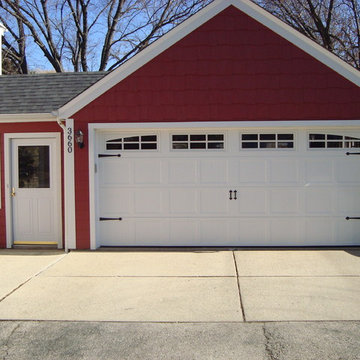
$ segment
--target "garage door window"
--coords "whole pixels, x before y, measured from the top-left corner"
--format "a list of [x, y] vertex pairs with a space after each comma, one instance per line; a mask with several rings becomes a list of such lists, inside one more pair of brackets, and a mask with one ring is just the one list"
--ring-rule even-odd
[[288, 134], [264, 134], [251, 133], [247, 134], [241, 134], [241, 148], [244, 149], [290, 149], [294, 148], [294, 134], [286, 133]]
[[141, 136], [133, 136], [111, 139], [106, 141], [106, 150], [157, 150], [157, 135], [143, 135]]
[[224, 149], [224, 134], [173, 134], [172, 137], [172, 150], [188, 150], [197, 149], [208, 150], [206, 149], [213, 150], [219, 150]]
[[360, 138], [353, 137], [333, 134], [310, 133], [309, 136], [309, 148], [326, 148], [330, 149], [345, 148], [360, 148]]

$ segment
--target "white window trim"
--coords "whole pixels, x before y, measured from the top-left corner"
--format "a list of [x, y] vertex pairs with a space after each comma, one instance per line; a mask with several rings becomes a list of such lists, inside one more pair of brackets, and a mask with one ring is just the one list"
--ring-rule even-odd
[[[308, 151], [324, 151], [328, 152], [332, 151], [337, 152], [346, 150], [349, 151], [353, 150], [354, 151], [360, 151], [360, 148], [349, 148], [345, 147], [337, 148], [327, 148], [329, 147], [314, 148], [310, 147], [310, 144], [309, 135], [314, 133], [319, 134], [329, 135], [350, 136], [354, 136], [353, 132], [350, 131], [337, 129], [331, 130], [327, 129], [326, 131], [318, 129], [320, 130], [308, 131], [307, 130], [306, 137], [306, 146]], [[325, 143], [329, 140], [323, 140]], [[338, 132], [333, 132], [337, 130]], [[316, 140], [319, 141], [323, 141], [321, 140]]]
[[[224, 131], [214, 131], [216, 130], [208, 131], [184, 131], [170, 132], [170, 140], [169, 138], [170, 149], [168, 149], [172, 152], [187, 152], [191, 151], [200, 152], [214, 152], [212, 151], [219, 152], [226, 151], [227, 147], [227, 133]], [[206, 144], [211, 143], [222, 142], [224, 146], [223, 148], [195, 148], [179, 149], [175, 149], [172, 147], [173, 143], [182, 143], [187, 142], [189, 146], [193, 141], [189, 140], [191, 135], [223, 135], [223, 140], [211, 140], [197, 141], [200, 142], [205, 142]], [[172, 136], [174, 135], [188, 135], [189, 137], [187, 141], [173, 141]]]
[[[121, 143], [123, 147], [122, 149], [107, 149], [106, 146], [108, 141], [111, 140], [115, 140], [114, 138], [110, 136], [111, 134], [109, 133], [105, 135], [105, 142], [103, 145], [103, 150], [106, 152], [111, 152], [109, 153], [118, 152], [128, 152], [132, 153], [141, 152], [141, 153], [150, 151], [153, 152], [157, 152], [159, 149], [159, 136], [158, 132], [151, 132], [147, 133], [139, 132], [134, 133], [129, 133], [127, 134], [125, 133], [118, 135], [122, 137], [122, 139], [129, 137], [139, 137], [139, 141], [129, 142], [128, 143], [132, 143], [139, 144], [139, 149], [123, 149], [126, 142], [122, 141]], [[142, 136], [156, 136], [156, 141], [143, 142], [141, 139]], [[156, 149], [142, 149], [141, 146], [143, 143], [154, 144], [156, 144]]]
[[[297, 151], [297, 135], [296, 131], [292, 130], [287, 131], [285, 130], [277, 131], [265, 130], [263, 131], [241, 131], [239, 137], [239, 147], [240, 151], [257, 151], [261, 152], [268, 151], [279, 151], [283, 152], [290, 151]], [[273, 135], [284, 134], [289, 134], [293, 135], [293, 140], [278, 140], [276, 135], [276, 140], [262, 140], [258, 139], [256, 142], [260, 145], [260, 142], [275, 142], [276, 144], [279, 142], [293, 142], [293, 148], [281, 148], [277, 147], [273, 148], [259, 148], [261, 147], [253, 148], [243, 148], [242, 145], [243, 142], [248, 143], [254, 142], [256, 140], [250, 141], [252, 140], [242, 140], [242, 135], [248, 134], [254, 134], [258, 135], [269, 134]]]

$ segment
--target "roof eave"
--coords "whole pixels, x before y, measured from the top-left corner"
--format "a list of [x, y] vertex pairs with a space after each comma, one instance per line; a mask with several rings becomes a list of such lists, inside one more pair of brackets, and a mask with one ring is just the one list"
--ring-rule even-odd
[[57, 121], [57, 117], [55, 114], [51, 113], [22, 113], [18, 114], [0, 114], [0, 123], [13, 123], [32, 122], [48, 122]]
[[360, 87], [360, 72], [333, 54], [263, 9], [259, 6], [249, 0], [215, 0], [197, 13], [173, 29], [129, 60], [97, 82], [86, 90], [58, 109], [58, 114], [60, 118], [67, 118], [71, 116], [141, 67], [167, 49], [228, 7], [232, 5], [290, 42], [318, 60], [338, 73], [348, 80]]

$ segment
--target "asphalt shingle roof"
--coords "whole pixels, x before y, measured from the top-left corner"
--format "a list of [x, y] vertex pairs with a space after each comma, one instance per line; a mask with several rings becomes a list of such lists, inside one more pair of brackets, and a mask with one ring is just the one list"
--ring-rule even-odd
[[50, 113], [56, 110], [99, 80], [107, 74], [106, 72], [88, 72], [84, 73], [80, 72], [75, 73], [52, 73], [24, 75], [0, 75], [0, 114], [14, 114], [37, 113]]

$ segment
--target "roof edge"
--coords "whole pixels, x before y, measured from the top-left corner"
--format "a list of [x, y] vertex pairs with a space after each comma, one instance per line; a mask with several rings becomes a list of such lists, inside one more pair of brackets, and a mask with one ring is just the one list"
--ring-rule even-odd
[[23, 113], [19, 114], [0, 114], [0, 123], [13, 123], [32, 122], [46, 122], [57, 121], [57, 118], [55, 114], [49, 113]]
[[151, 60], [228, 7], [232, 5], [252, 18], [265, 26], [335, 71], [351, 82], [360, 87], [360, 72], [335, 55], [271, 14], [254, 3], [249, 0], [215, 0], [198, 12], [171, 30], [163, 36], [136, 55], [91, 86], [83, 92], [58, 109], [58, 114], [59, 118], [65, 119], [71, 116]]

